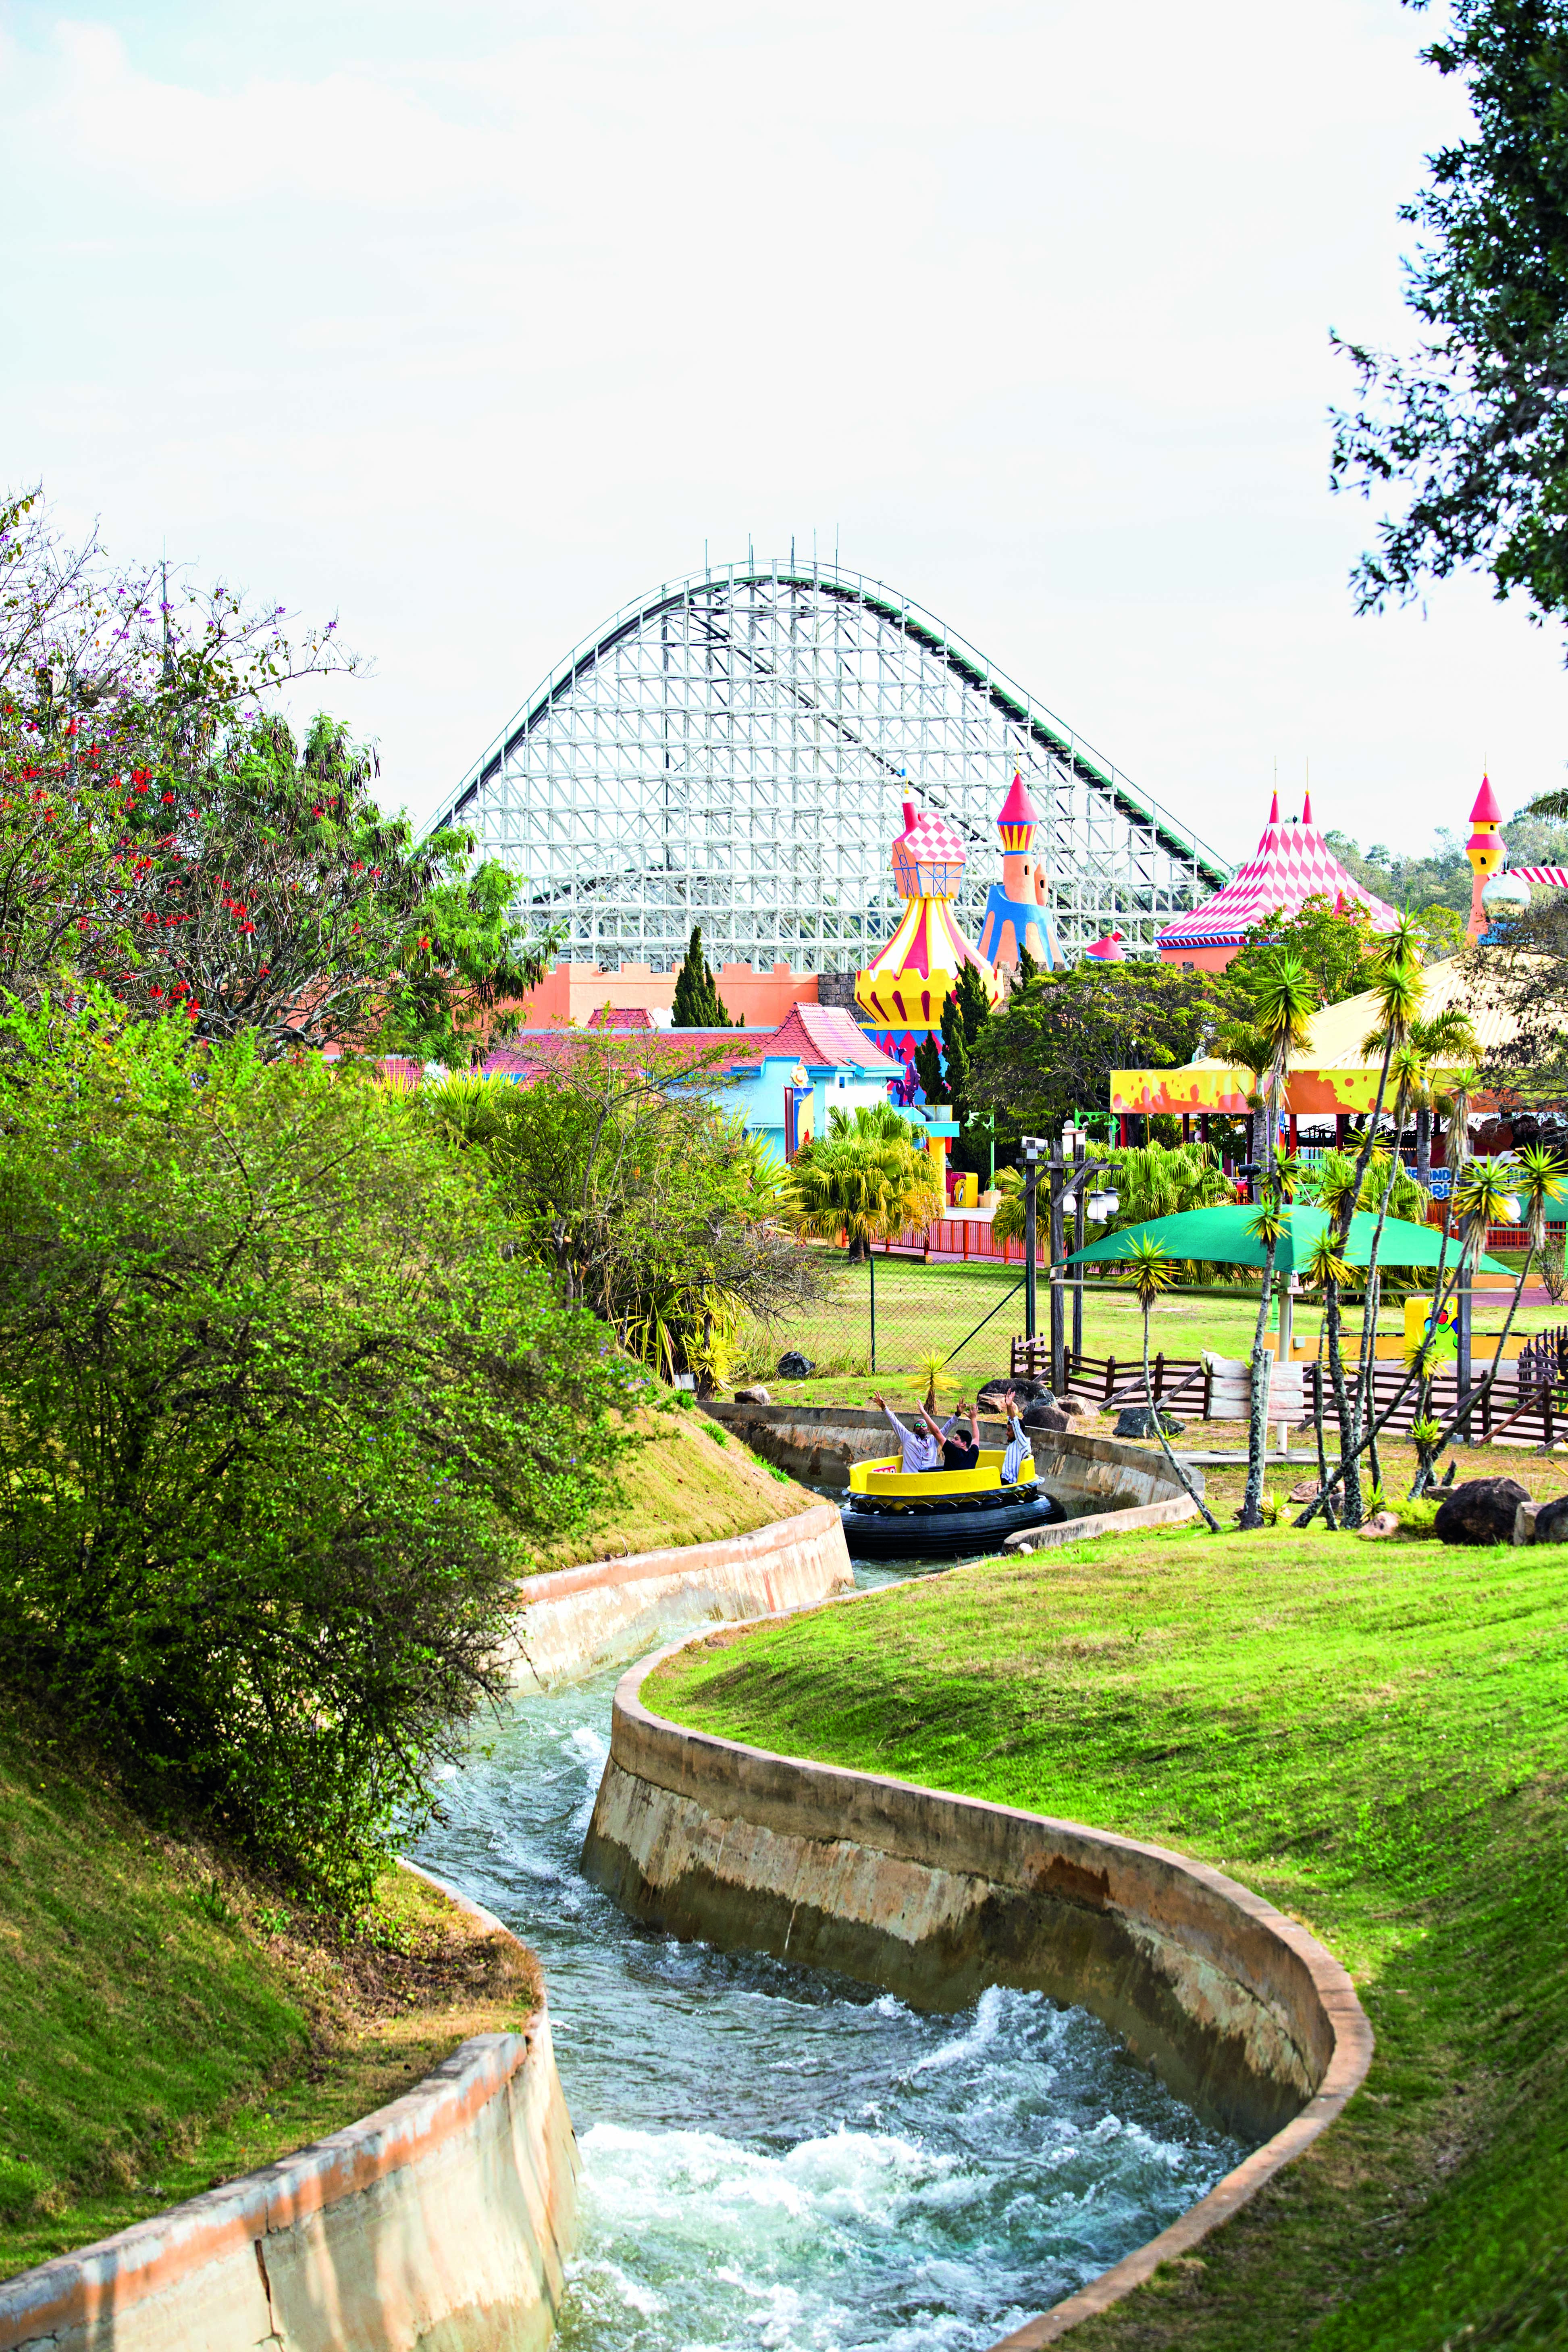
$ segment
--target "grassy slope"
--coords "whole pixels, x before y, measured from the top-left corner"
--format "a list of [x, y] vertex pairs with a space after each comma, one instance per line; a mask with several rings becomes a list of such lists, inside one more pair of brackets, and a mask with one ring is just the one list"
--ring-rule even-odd
[[623, 1465], [615, 1487], [584, 1531], [540, 1552], [539, 1568], [549, 1570], [669, 1546], [710, 1540], [750, 1530], [816, 1504], [821, 1499], [763, 1464], [742, 1444], [693, 1411], [677, 1412], [656, 1423], [647, 1440]]
[[1162, 2345], [1245, 2352], [1310, 2343], [1321, 2352], [1410, 2352], [1446, 2346], [1568, 2344], [1568, 1883], [1561, 1811], [1568, 1759], [1568, 1550], [1453, 1552], [1428, 1541], [1373, 1545], [1321, 1535], [1209, 1538], [1183, 1531], [955, 1571], [687, 1654], [647, 1694], [660, 1709], [727, 1735], [1142, 1834], [1219, 1864], [1308, 1924], [1351, 1967], [1378, 2036], [1373, 2076], [1342, 2119], [1236, 2222], [1112, 2315], [1074, 2334], [1084, 2352]]
[[534, 2004], [538, 1979], [525, 1956], [483, 1939], [439, 1894], [396, 1874], [384, 1882], [371, 1937], [346, 1948], [280, 1895], [192, 1837], [150, 1827], [89, 1766], [67, 1755], [27, 1707], [9, 1702], [0, 1731], [0, 2275], [114, 2231], [342, 2126], [401, 2093], [470, 2033], [512, 2025]]

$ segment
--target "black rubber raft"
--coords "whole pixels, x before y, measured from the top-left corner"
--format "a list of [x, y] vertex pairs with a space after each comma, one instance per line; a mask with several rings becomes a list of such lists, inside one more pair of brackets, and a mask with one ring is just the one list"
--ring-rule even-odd
[[943, 1559], [972, 1557], [998, 1549], [1012, 1534], [1063, 1521], [1068, 1515], [1058, 1499], [1043, 1492], [1023, 1496], [1016, 1487], [955, 1497], [897, 1503], [855, 1493], [840, 1512], [850, 1557], [873, 1559]]

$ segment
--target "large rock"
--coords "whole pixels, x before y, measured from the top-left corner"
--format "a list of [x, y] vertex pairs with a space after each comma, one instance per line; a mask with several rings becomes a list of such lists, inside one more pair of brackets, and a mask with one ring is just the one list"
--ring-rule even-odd
[[1518, 1507], [1531, 1498], [1521, 1483], [1507, 1477], [1489, 1477], [1464, 1482], [1453, 1487], [1438, 1508], [1433, 1528], [1445, 1544], [1482, 1546], [1510, 1542]]
[[796, 1380], [811, 1377], [815, 1370], [814, 1364], [800, 1351], [792, 1349], [784, 1353], [779, 1360], [776, 1369], [777, 1377]]
[[761, 1384], [738, 1388], [735, 1392], [735, 1401], [739, 1402], [767, 1405], [772, 1402], [770, 1391]]
[[1099, 1418], [1104, 1408], [1102, 1400], [1079, 1392], [1069, 1391], [1057, 1399], [1058, 1408], [1071, 1418], [1087, 1421]]
[[1534, 1515], [1533, 1541], [1539, 1543], [1568, 1542], [1568, 1495], [1547, 1501], [1541, 1506]]
[[1020, 1408], [1031, 1402], [1053, 1402], [1051, 1392], [1047, 1384], [1029, 1378], [1011, 1379], [997, 1377], [986, 1381], [976, 1393], [977, 1409], [999, 1415], [1003, 1410], [1005, 1393], [1010, 1387]]
[[1119, 1413], [1112, 1433], [1118, 1437], [1150, 1438], [1157, 1434], [1155, 1411], [1160, 1412], [1160, 1425], [1167, 1437], [1182, 1433], [1184, 1424], [1167, 1412], [1156, 1407], [1153, 1412], [1147, 1404], [1123, 1408]]
[[1065, 1433], [1073, 1425], [1067, 1413], [1047, 1397], [1028, 1406], [1021, 1416], [1025, 1431]]

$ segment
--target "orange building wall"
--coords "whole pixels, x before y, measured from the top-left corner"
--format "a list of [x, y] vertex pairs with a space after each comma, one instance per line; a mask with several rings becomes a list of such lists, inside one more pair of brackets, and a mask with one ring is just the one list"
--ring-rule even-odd
[[[647, 963], [622, 963], [616, 971], [603, 970], [593, 963], [559, 962], [525, 1001], [524, 1025], [586, 1025], [594, 1013], [607, 1003], [616, 1009], [672, 1010], [676, 973], [655, 973]], [[796, 973], [785, 963], [775, 963], [771, 972], [758, 972], [748, 963], [724, 963], [715, 975], [720, 995], [731, 1018], [749, 1026], [777, 1027], [795, 1003], [818, 1002], [816, 975]]]
[[1201, 970], [1216, 971], [1225, 970], [1239, 952], [1239, 944], [1160, 949], [1161, 961], [1177, 968], [1188, 967]]

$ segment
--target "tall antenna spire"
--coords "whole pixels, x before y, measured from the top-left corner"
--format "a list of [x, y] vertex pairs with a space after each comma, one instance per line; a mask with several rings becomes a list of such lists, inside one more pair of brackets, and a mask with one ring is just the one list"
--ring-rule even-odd
[[168, 587], [168, 567], [165, 549], [161, 566], [162, 593], [161, 601], [163, 646], [162, 675], [165, 685], [172, 683], [174, 672]]

